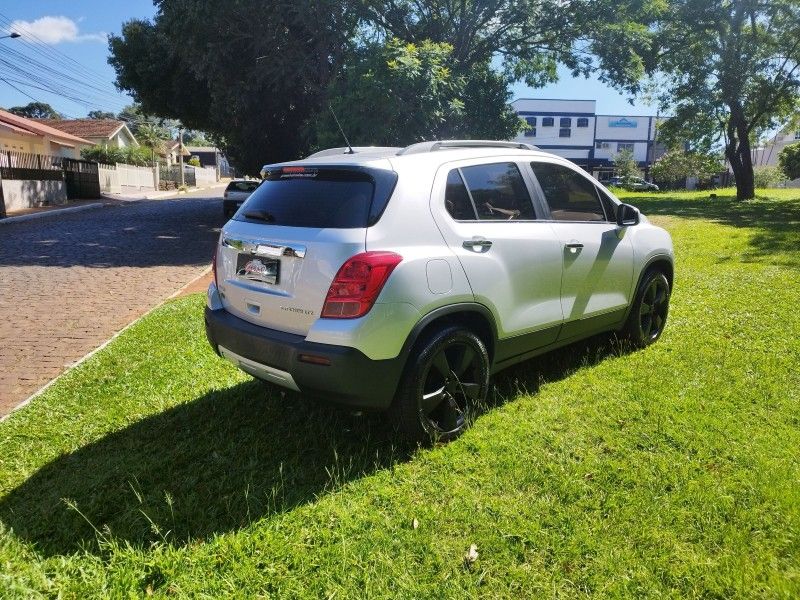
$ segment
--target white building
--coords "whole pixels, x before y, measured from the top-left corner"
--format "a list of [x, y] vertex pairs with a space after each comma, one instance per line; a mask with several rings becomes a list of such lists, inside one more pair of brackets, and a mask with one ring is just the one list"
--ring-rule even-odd
[[646, 173], [653, 161], [664, 153], [664, 148], [656, 144], [656, 116], [596, 115], [596, 100], [540, 99], [521, 99], [514, 100], [511, 105], [517, 114], [528, 122], [530, 129], [518, 135], [515, 141], [530, 143], [540, 148], [571, 160], [603, 181], [614, 175], [613, 158], [620, 150], [630, 149], [641, 169]]
[[782, 150], [787, 146], [794, 144], [800, 143], [800, 131], [788, 128], [779, 132], [763, 145], [753, 149], [752, 154], [753, 167], [766, 166], [774, 166], [778, 165], [779, 156]]

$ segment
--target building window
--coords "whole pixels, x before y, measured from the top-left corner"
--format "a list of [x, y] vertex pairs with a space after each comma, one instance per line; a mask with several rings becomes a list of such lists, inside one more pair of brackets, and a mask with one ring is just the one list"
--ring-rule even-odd
[[596, 141], [595, 144], [595, 148], [598, 149], [607, 149], [609, 148], [609, 144], [608, 142]]
[[554, 118], [552, 117], [543, 117], [542, 122], [542, 126], [545, 127], [550, 127], [554, 126]]
[[570, 117], [563, 117], [561, 118], [560, 119], [560, 127], [564, 128], [568, 128], [571, 127], [572, 122]]
[[579, 128], [583, 128], [588, 127], [589, 123], [589, 119], [585, 117], [582, 117], [577, 119], [577, 127]]
[[800, 140], [800, 131], [796, 131], [795, 133], [794, 131], [794, 139], [796, 140]]
[[559, 131], [559, 137], [562, 138], [567, 138], [571, 137], [571, 129], [569, 128], [560, 128]]
[[524, 133], [524, 137], [536, 137], [536, 133], [537, 117], [524, 117], [529, 127]]
[[634, 152], [634, 143], [618, 143], [617, 146], [617, 152], [626, 151]]

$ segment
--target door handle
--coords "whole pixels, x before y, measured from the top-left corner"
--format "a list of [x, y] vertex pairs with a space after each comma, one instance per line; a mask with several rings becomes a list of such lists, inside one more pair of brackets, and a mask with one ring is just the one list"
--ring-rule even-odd
[[463, 243], [463, 247], [469, 250], [476, 252], [485, 252], [489, 250], [494, 242], [479, 237], [475, 237], [470, 240], [465, 240]]
[[582, 249], [584, 246], [584, 244], [576, 241], [571, 241], [565, 244], [565, 248], [569, 250], [570, 252], [575, 253]]

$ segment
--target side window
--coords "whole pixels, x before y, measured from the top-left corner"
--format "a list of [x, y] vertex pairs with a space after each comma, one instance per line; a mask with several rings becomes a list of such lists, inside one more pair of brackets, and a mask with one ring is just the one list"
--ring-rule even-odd
[[550, 127], [554, 126], [554, 118], [552, 117], [543, 117], [542, 122], [542, 126], [545, 127]]
[[446, 211], [456, 220], [477, 220], [476, 214], [465, 185], [457, 169], [449, 171], [446, 185], [445, 200]]
[[526, 186], [517, 166], [513, 163], [495, 163], [465, 167], [460, 169], [478, 214], [480, 220], [532, 220], [536, 219], [531, 199]]
[[531, 166], [542, 189], [553, 220], [560, 221], [605, 221], [606, 217], [595, 187], [592, 182], [571, 169], [560, 165], [549, 163], [532, 163]]
[[616, 221], [616, 211], [617, 205], [613, 202], [609, 196], [598, 187], [596, 187], [596, 191], [599, 196], [605, 212], [608, 221]]

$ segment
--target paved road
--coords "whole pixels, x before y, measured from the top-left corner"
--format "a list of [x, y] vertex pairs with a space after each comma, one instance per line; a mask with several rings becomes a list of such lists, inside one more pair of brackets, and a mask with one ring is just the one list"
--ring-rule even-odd
[[52, 216], [30, 221], [0, 225], [0, 416], [4, 415], [71, 364], [101, 344], [126, 325], [197, 277], [208, 265], [223, 220], [219, 189], [191, 193], [176, 200], [157, 200]]

